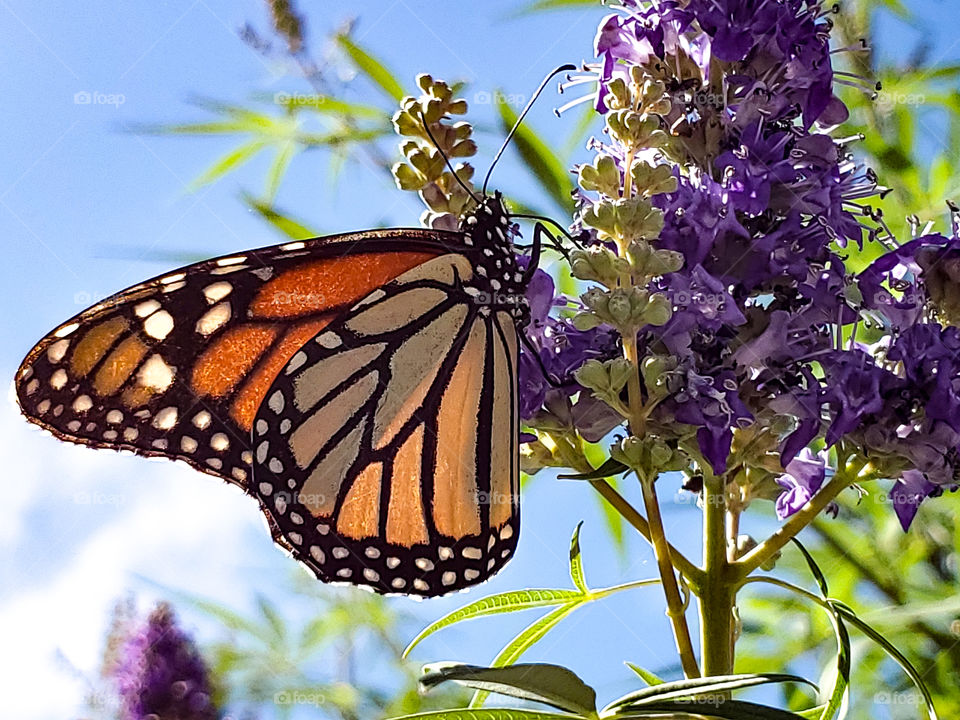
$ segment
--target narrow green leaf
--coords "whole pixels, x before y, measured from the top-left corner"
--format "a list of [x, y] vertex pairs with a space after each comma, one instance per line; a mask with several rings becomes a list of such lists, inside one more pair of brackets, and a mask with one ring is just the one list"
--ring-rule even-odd
[[827, 704], [823, 704], [801, 711], [797, 711], [798, 715], [806, 720], [818, 720], [821, 716], [823, 711], [827, 706]]
[[558, 709], [587, 716], [596, 712], [596, 692], [570, 670], [561, 666], [542, 663], [526, 663], [488, 668], [461, 664], [428, 666], [424, 668], [424, 676], [420, 678], [420, 683], [426, 690], [447, 681], [453, 681], [468, 687], [550, 705]]
[[329, 95], [319, 94], [306, 94], [278, 92], [273, 94], [259, 94], [255, 97], [260, 100], [274, 102], [286, 108], [310, 110], [322, 114], [339, 115], [359, 119], [368, 119], [389, 120], [390, 114], [373, 105], [348, 102]]
[[[572, 207], [571, 194], [574, 188], [573, 180], [566, 166], [551, 150], [547, 143], [541, 139], [529, 125], [524, 124], [520, 126], [513, 138], [513, 143], [527, 167], [534, 175], [559, 208], [566, 212]], [[501, 127], [506, 134], [516, 122], [517, 114], [506, 100], [506, 94], [497, 92], [497, 106]]]
[[320, 236], [322, 233], [282, 213], [269, 203], [265, 202], [247, 194], [242, 194], [242, 199], [244, 203], [274, 227], [286, 236], [295, 240], [302, 240]]
[[596, 0], [536, 0], [517, 12], [516, 15], [525, 15], [545, 11], [571, 9], [590, 5], [597, 6]]
[[366, 74], [369, 79], [394, 101], [398, 102], [404, 97], [405, 93], [401, 84], [386, 68], [382, 63], [352, 41], [347, 35], [342, 34], [337, 36], [337, 42], [358, 68]]
[[568, 714], [562, 714], [524, 710], [513, 708], [492, 708], [470, 709], [464, 708], [418, 713], [394, 718], [390, 720], [570, 720], [572, 716]]
[[802, 720], [802, 716], [789, 711], [744, 701], [731, 700], [721, 696], [704, 698], [702, 702], [687, 700], [662, 701], [648, 705], [636, 711], [632, 710], [608, 717], [620, 719], [636, 718], [654, 715], [660, 717], [657, 713], [681, 713], [680, 717], [693, 719], [706, 717], [727, 720]]
[[403, 653], [403, 657], [407, 657], [414, 647], [427, 637], [441, 629], [466, 620], [490, 615], [513, 612], [539, 607], [548, 607], [571, 602], [582, 597], [582, 593], [573, 590], [561, 589], [528, 589], [501, 593], [483, 598], [452, 612], [427, 626], [411, 641]]
[[618, 475], [629, 470], [627, 466], [619, 462], [612, 458], [609, 458], [600, 466], [592, 471], [586, 473], [566, 474], [559, 474], [557, 479], [568, 480], [591, 480], [607, 478], [614, 475]]
[[296, 143], [287, 141], [280, 146], [268, 172], [265, 193], [265, 199], [271, 202], [275, 198], [281, 182], [292, 159], [296, 152]]
[[[573, 601], [553, 610], [529, 625], [507, 644], [494, 660], [492, 664], [493, 667], [502, 667], [514, 663], [524, 652], [541, 639], [560, 622], [584, 603], [580, 601]], [[471, 700], [469, 708], [480, 708], [489, 693], [478, 691]]]
[[626, 662], [625, 665], [641, 678], [648, 686], [653, 686], [663, 684], [665, 681], [653, 673], [631, 662]]
[[583, 593], [589, 592], [585, 579], [580, 547], [579, 540], [579, 536], [583, 521], [580, 521], [576, 527], [571, 539], [569, 559], [569, 568], [572, 581], [575, 587]]
[[256, 600], [259, 611], [264, 618], [271, 629], [272, 633], [277, 640], [284, 640], [286, 636], [286, 627], [281, 617], [272, 604], [265, 596], [258, 594]]
[[907, 658], [887, 639], [868, 624], [859, 618], [852, 609], [840, 602], [832, 600], [829, 602], [845, 620], [853, 625], [881, 647], [895, 660], [914, 683], [924, 698], [930, 720], [937, 720], [937, 716], [931, 695], [923, 680], [922, 676]]
[[800, 550], [819, 587], [825, 603], [824, 607], [827, 612], [838, 642], [837, 667], [837, 673], [833, 688], [829, 697], [819, 716], [819, 720], [831, 720], [837, 713], [844, 714], [848, 699], [851, 664], [851, 651], [849, 634], [839, 613], [829, 602], [829, 592], [825, 577], [815, 560], [798, 539], [793, 537], [793, 541]]
[[192, 191], [219, 179], [249, 160], [264, 148], [266, 144], [263, 140], [254, 140], [241, 145], [225, 155], [213, 164], [189, 185], [188, 189]]
[[816, 689], [816, 685], [801, 677], [787, 674], [763, 673], [696, 678], [659, 684], [630, 693], [607, 705], [602, 712], [606, 713], [613, 710], [645, 706], [658, 701], [709, 695], [715, 698], [720, 694], [735, 690], [767, 684], [792, 682], [806, 684]]

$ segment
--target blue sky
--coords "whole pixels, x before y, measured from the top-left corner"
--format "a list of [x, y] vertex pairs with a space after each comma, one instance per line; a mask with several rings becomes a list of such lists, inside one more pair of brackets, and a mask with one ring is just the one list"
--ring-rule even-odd
[[[245, 21], [266, 28], [264, 4], [250, 0], [176, 0], [136, 3], [0, 0], [0, 59], [7, 71], [0, 79], [0, 229], [6, 261], [0, 264], [0, 375], [9, 379], [32, 344], [55, 325], [96, 299], [170, 268], [176, 257], [214, 255], [279, 241], [237, 198], [242, 189], [259, 191], [266, 165], [257, 161], [223, 181], [192, 194], [186, 186], [233, 144], [231, 140], [158, 137], [131, 132], [137, 124], [205, 119], [187, 100], [200, 96], [240, 102], [252, 93], [302, 89], [278, 65], [255, 54], [236, 35]], [[0, 448], [6, 469], [0, 513], [0, 689], [6, 711], [20, 718], [68, 716], [77, 712], [85, 675], [95, 674], [109, 608], [129, 588], [146, 604], [160, 585], [206, 595], [244, 610], [256, 590], [271, 593], [290, 573], [294, 563], [273, 547], [253, 501], [174, 462], [153, 462], [61, 444], [21, 421], [11, 400], [0, 405]], [[422, 70], [446, 79], [471, 81], [469, 94], [499, 89], [526, 97], [550, 67], [589, 56], [594, 23], [604, 8], [510, 19], [513, 2], [459, 3], [399, 0], [361, 4], [355, 38], [373, 50], [407, 83]], [[524, 499], [524, 527], [518, 556], [499, 577], [469, 596], [526, 586], [566, 586], [566, 546], [576, 521], [585, 520], [583, 544], [589, 579], [596, 586], [656, 575], [649, 550], [632, 540], [623, 559], [615, 558], [588, 486], [538, 477]], [[657, 590], [642, 590], [581, 611], [529, 656], [571, 665], [608, 698], [629, 683], [624, 658], [657, 670], [673, 651]], [[278, 203], [327, 233], [375, 226], [416, 224], [421, 205], [360, 163], [349, 163], [338, 183], [331, 183], [322, 157], [298, 156], [280, 191]], [[422, 645], [418, 660], [458, 659], [486, 664], [517, 623], [512, 621], [463, 627]], [[915, 31], [884, 21], [882, 36], [897, 39], [896, 54], [912, 48], [900, 38], [927, 39], [935, 57], [960, 58], [950, 27], [934, 19], [955, 3], [928, 1], [912, 5], [925, 22]], [[662, 487], [668, 529], [677, 545], [697, 558], [698, 512], [691, 503], [673, 502], [675, 487]], [[573, 116], [558, 121], [551, 112], [557, 98], [546, 97], [531, 115], [531, 123], [557, 144], [572, 131]], [[465, 602], [465, 595], [424, 603], [393, 599], [427, 621]], [[328, 7], [308, 14], [310, 37], [317, 42], [346, 18]], [[522, 197], [530, 182], [506, 161], [493, 183]], [[495, 139], [488, 136], [480, 157], [491, 158]], [[476, 117], [490, 124], [489, 107], [478, 106]], [[77, 104], [77, 93], [90, 93], [96, 102]]]

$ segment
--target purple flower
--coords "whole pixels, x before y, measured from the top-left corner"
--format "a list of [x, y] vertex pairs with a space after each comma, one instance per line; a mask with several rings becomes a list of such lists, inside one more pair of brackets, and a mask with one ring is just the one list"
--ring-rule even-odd
[[165, 604], [160, 604], [150, 615], [145, 625], [129, 637], [122, 650], [119, 663], [114, 672], [114, 677], [122, 703], [122, 720], [153, 720], [157, 718], [183, 720], [215, 720], [217, 711], [211, 700], [211, 685], [207, 668], [191, 638], [177, 626], [171, 609]]
[[805, 447], [797, 456], [786, 465], [786, 472], [775, 480], [785, 491], [776, 499], [776, 511], [779, 519], [783, 520], [792, 515], [803, 507], [814, 495], [820, 488], [823, 483], [826, 465], [824, 454], [815, 454]]
[[919, 470], [906, 470], [891, 491], [891, 497], [896, 514], [904, 531], [908, 530], [918, 510], [920, 503], [928, 497], [941, 492], [938, 486], [932, 483]]
[[[552, 317], [551, 312], [555, 307], [568, 304], [566, 298], [556, 296], [553, 280], [546, 272], [538, 269], [532, 277], [526, 293], [530, 311], [530, 322], [526, 329], [527, 338], [536, 351], [536, 355], [524, 344], [521, 348], [519, 363], [519, 416], [525, 420], [532, 418], [543, 405], [548, 391], [557, 387], [569, 396], [581, 391], [582, 387], [573, 380], [573, 373], [588, 359], [605, 360], [619, 355], [615, 331], [602, 326], [588, 331], [577, 330], [569, 320]], [[595, 409], [588, 414], [585, 409], [581, 415], [595, 433], [598, 416]]]

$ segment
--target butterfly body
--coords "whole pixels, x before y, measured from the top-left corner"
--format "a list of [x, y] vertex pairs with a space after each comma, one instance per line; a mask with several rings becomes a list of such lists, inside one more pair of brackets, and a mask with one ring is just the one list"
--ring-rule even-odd
[[109, 298], [57, 328], [28, 354], [16, 377], [17, 398], [26, 417], [64, 440], [181, 460], [239, 486], [258, 499], [276, 540], [324, 581], [365, 585], [377, 591], [432, 596], [480, 582], [505, 564], [515, 549], [519, 528], [516, 375], [518, 329], [526, 325], [525, 272], [516, 264], [508, 215], [495, 194], [462, 219], [459, 232], [412, 229], [374, 231], [296, 242], [215, 259], [160, 276]]

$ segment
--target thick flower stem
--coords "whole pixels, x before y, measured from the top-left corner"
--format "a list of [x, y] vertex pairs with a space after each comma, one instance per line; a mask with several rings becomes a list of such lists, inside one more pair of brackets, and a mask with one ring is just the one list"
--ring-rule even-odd
[[704, 480], [704, 565], [705, 577], [698, 596], [700, 613], [701, 653], [704, 677], [732, 674], [734, 662], [734, 632], [733, 611], [736, 594], [735, 584], [730, 580], [727, 546], [726, 510], [724, 496], [723, 479], [711, 476]]
[[671, 622], [684, 673], [687, 678], [701, 677], [685, 614], [685, 604], [681, 598], [669, 545], [666, 540], [653, 481], [641, 479], [641, 483], [651, 536], [651, 540], [657, 561], [667, 606], [667, 614]]
[[[650, 526], [646, 519], [612, 486], [605, 480], [591, 480], [590, 484], [617, 512], [649, 542], [653, 544]], [[695, 565], [673, 545], [666, 543], [674, 566], [683, 577], [690, 588], [696, 593], [702, 582], [703, 571]]]
[[848, 474], [838, 471], [801, 509], [794, 514], [774, 533], [766, 540], [745, 555], [732, 566], [738, 579], [742, 580], [755, 570], [768, 561], [804, 528], [838, 496], [841, 491], [850, 485], [851, 479]]

